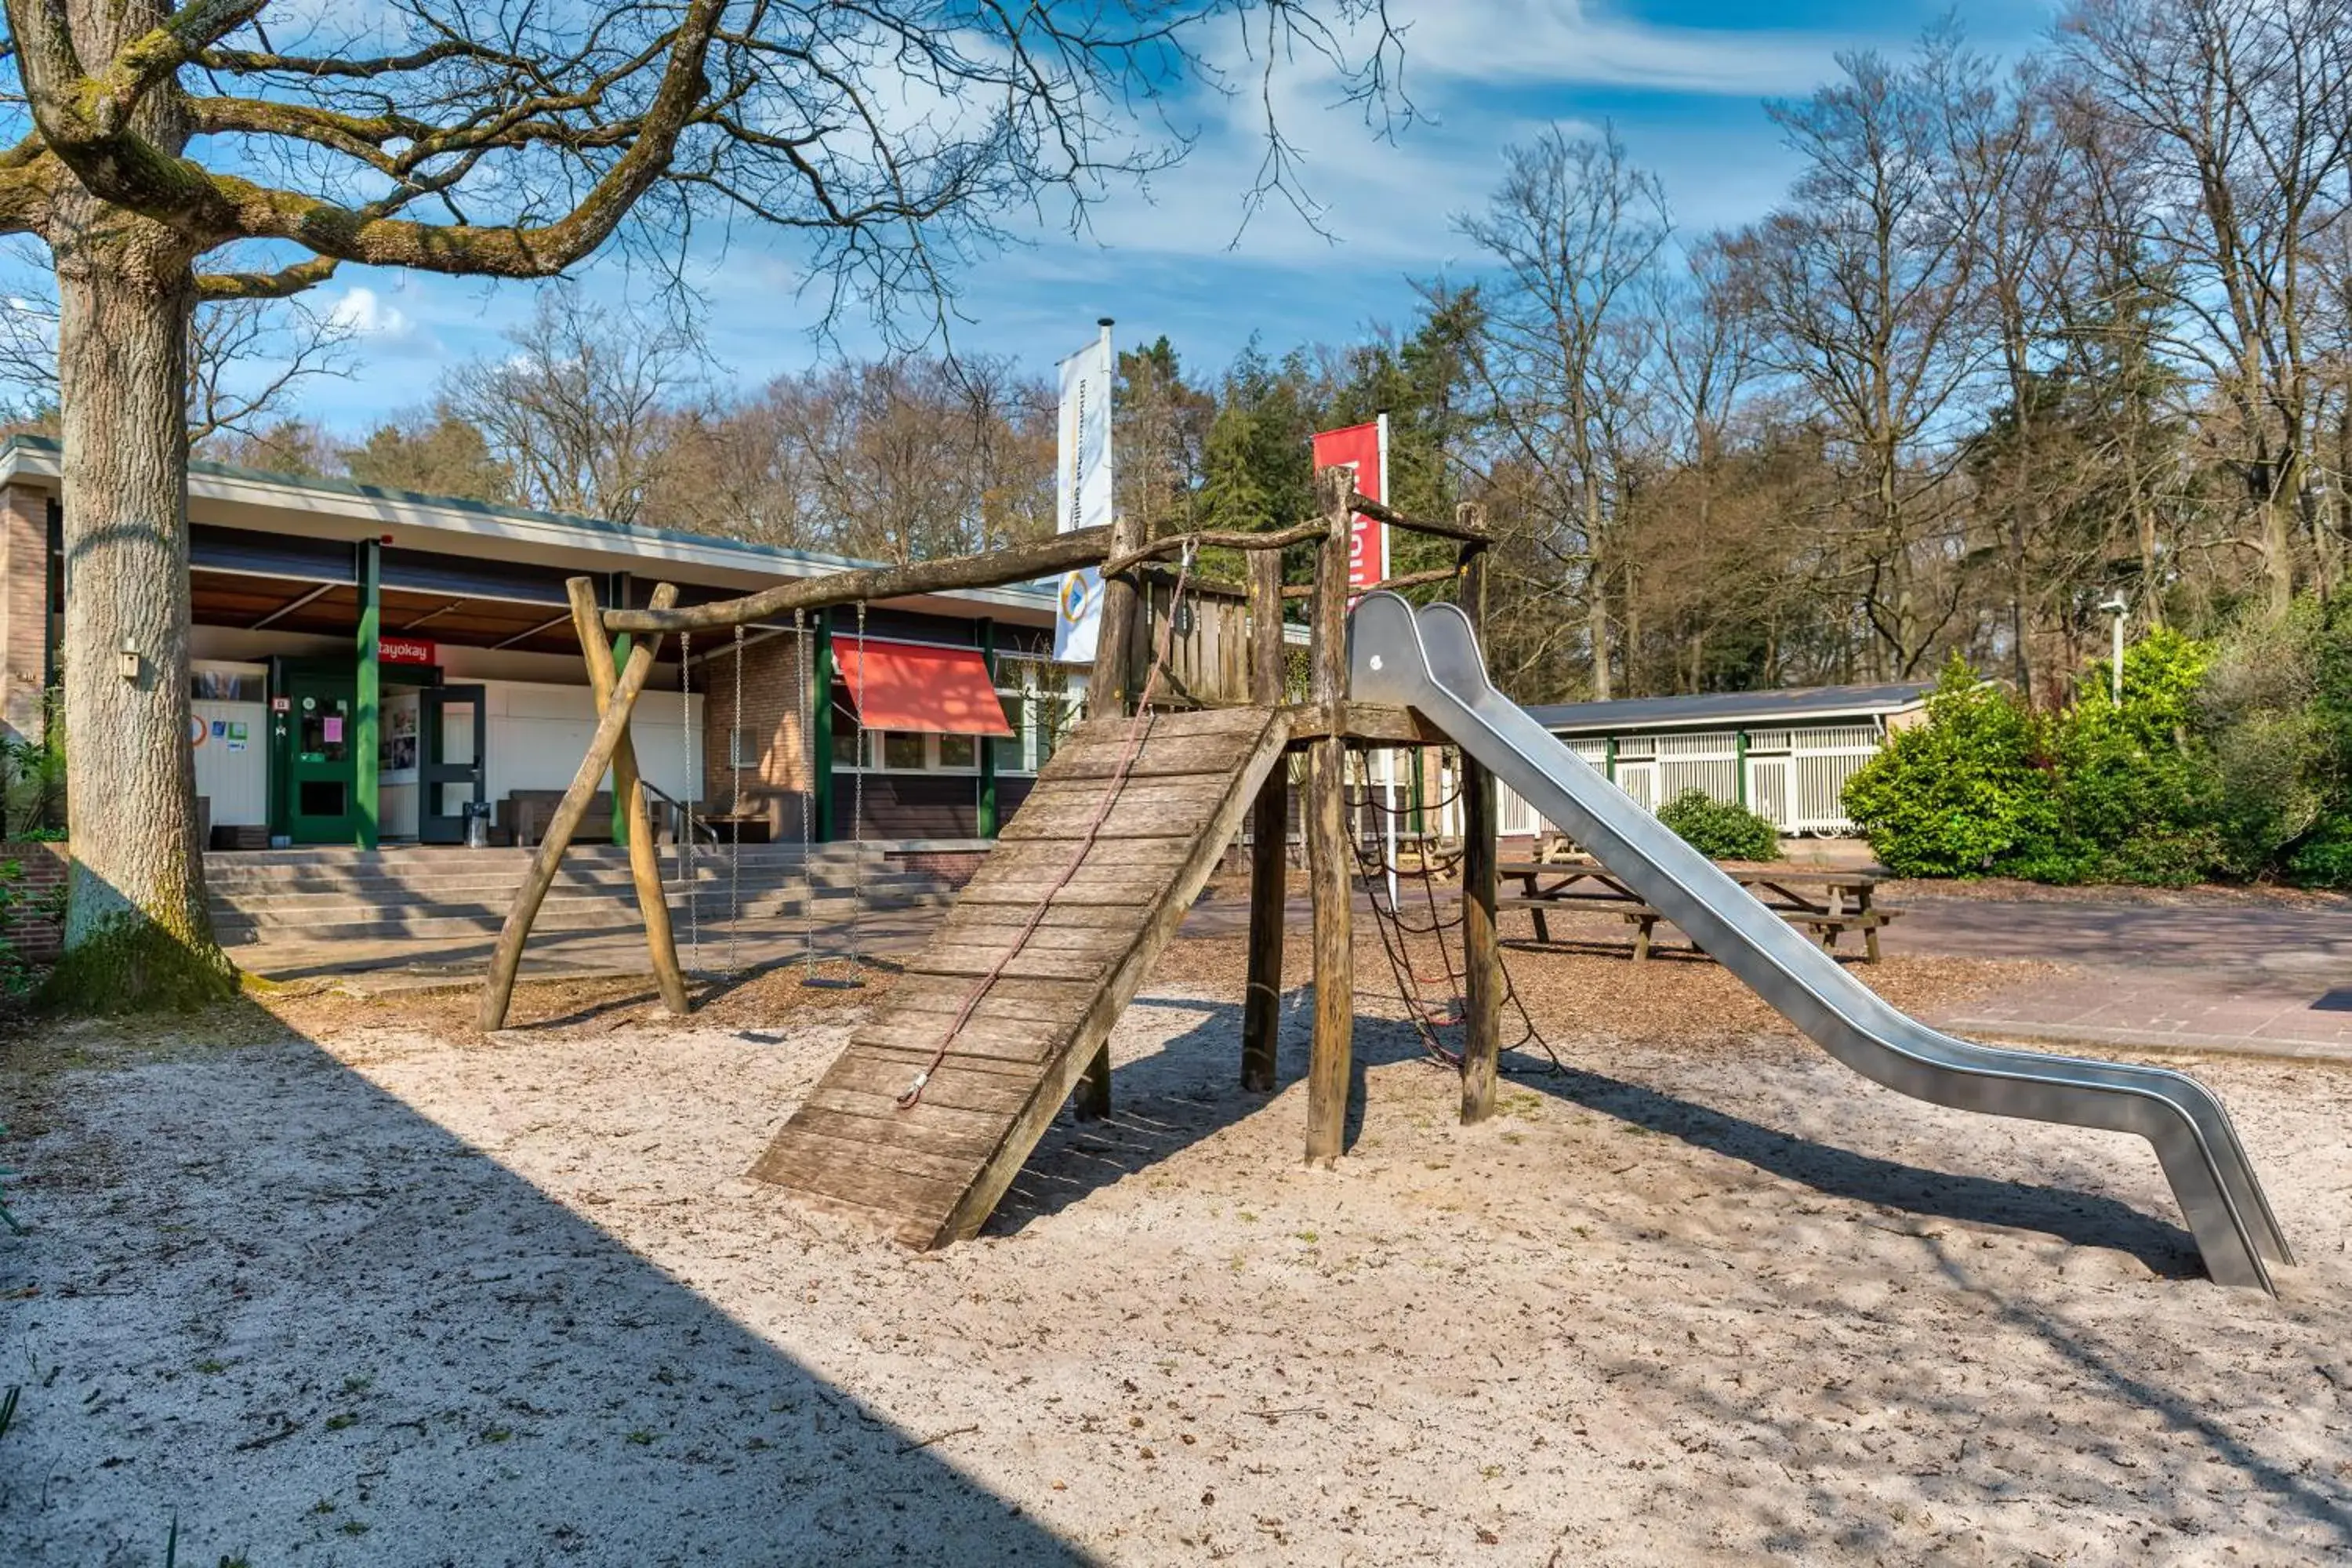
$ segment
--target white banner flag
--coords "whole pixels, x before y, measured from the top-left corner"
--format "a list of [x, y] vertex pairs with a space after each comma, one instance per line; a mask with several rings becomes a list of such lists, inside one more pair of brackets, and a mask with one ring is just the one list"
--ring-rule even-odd
[[[1111, 429], [1113, 358], [1109, 325], [1106, 322], [1097, 342], [1061, 363], [1056, 500], [1058, 532], [1110, 524], [1113, 509]], [[1062, 662], [1090, 663], [1095, 659], [1102, 595], [1098, 570], [1087, 568], [1068, 572], [1059, 584], [1054, 658]]]

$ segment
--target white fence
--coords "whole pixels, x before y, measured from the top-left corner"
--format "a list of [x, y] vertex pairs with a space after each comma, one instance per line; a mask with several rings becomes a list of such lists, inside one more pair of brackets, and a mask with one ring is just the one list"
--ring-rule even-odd
[[[1883, 739], [1874, 726], [1750, 732], [1745, 755], [1745, 799], [1749, 807], [1788, 834], [1845, 835], [1854, 830], [1841, 804], [1843, 785], [1880, 748]], [[1613, 780], [1633, 801], [1651, 810], [1695, 787], [1721, 802], [1742, 799], [1742, 756], [1736, 731], [1693, 734], [1628, 735], [1617, 738]], [[1549, 827], [1528, 802], [1497, 784], [1497, 831], [1503, 837], [1534, 837]], [[1577, 738], [1566, 742], [1580, 758], [1600, 771], [1609, 769], [1609, 744], [1600, 738]], [[1459, 832], [1458, 817], [1451, 811], [1440, 832]]]
[[1851, 834], [1855, 828], [1841, 803], [1845, 783], [1877, 753], [1884, 741], [1873, 726], [1852, 726], [1796, 731], [1792, 737], [1795, 815], [1785, 826], [1793, 831], [1832, 834]]

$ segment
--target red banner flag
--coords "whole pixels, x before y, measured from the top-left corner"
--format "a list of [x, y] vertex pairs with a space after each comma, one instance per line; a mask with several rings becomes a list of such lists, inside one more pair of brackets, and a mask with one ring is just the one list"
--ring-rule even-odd
[[[1314, 435], [1312, 465], [1318, 469], [1335, 465], [1349, 467], [1355, 473], [1354, 489], [1372, 500], [1385, 502], [1386, 422], [1384, 417], [1373, 422]], [[1360, 512], [1352, 520], [1349, 578], [1351, 598], [1367, 591], [1389, 576], [1389, 547], [1385, 525]]]

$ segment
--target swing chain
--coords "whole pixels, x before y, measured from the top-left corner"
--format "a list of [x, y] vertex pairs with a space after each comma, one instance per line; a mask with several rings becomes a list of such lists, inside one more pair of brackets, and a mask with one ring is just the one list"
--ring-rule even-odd
[[729, 859], [730, 922], [725, 972], [731, 976], [739, 973], [740, 940], [742, 914], [740, 889], [740, 868], [744, 821], [741, 772], [742, 738], [746, 730], [743, 705], [743, 668], [746, 643], [746, 628], [740, 621], [734, 626], [733, 693], [729, 749], [731, 829]]
[[815, 774], [817, 766], [814, 716], [811, 710], [810, 652], [805, 609], [795, 608], [793, 622], [798, 669], [795, 712], [800, 715], [803, 766], [800, 813], [803, 894], [801, 913], [803, 929], [803, 981], [814, 974], [817, 963], [816, 946], [815, 897], [812, 857]]
[[688, 970], [700, 973], [698, 933], [698, 882], [694, 853], [694, 801], [699, 795], [691, 698], [691, 633], [679, 632], [680, 653], [681, 732], [686, 776], [682, 783], [680, 806], [679, 858], [688, 926]]
[[[853, 850], [852, 885], [853, 900], [849, 921], [848, 963], [853, 973], [862, 970], [862, 919], [866, 896], [866, 858], [864, 838], [863, 793], [866, 773], [875, 760], [867, 752], [866, 729], [861, 713], [857, 734], [858, 766], [854, 774], [852, 837]], [[860, 599], [856, 608], [856, 652], [861, 683], [867, 678], [866, 646], [867, 602]]]

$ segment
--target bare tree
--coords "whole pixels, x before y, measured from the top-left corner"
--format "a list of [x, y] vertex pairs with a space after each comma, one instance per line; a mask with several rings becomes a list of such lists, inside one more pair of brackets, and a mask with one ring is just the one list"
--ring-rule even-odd
[[[914, 294], [942, 310], [957, 264], [1006, 237], [1005, 224], [1052, 201], [1075, 223], [1110, 185], [1167, 165], [1186, 144], [1149, 113], [1184, 82], [1227, 86], [1193, 43], [1208, 24], [1239, 24], [1266, 70], [1303, 49], [1337, 60], [1350, 24], [1366, 23], [1370, 58], [1338, 65], [1347, 89], [1377, 107], [1394, 87], [1394, 39], [1373, 0], [1132, 0], [1103, 6], [974, 6], [928, 0], [830, 5], [798, 0], [423, 0], [279, 13], [262, 0], [5, 0], [18, 135], [0, 159], [0, 228], [45, 239], [58, 279], [65, 545], [75, 580], [65, 632], [75, 863], [56, 996], [110, 1005], [226, 994], [234, 973], [209, 932], [187, 749], [186, 486], [189, 316], [199, 300], [293, 296], [350, 262], [493, 278], [561, 274], [617, 237], [674, 260], [698, 222], [751, 219], [803, 237], [818, 283], [886, 310]], [[276, 247], [267, 268], [217, 263], [225, 248], [253, 240]], [[136, 680], [114, 673], [126, 648], [139, 661]]]
[[1843, 79], [1802, 101], [1770, 106], [1790, 146], [1805, 159], [1790, 203], [1726, 243], [1743, 297], [1755, 314], [1765, 363], [1802, 388], [1847, 450], [1857, 495], [1843, 517], [1823, 520], [1845, 531], [1843, 564], [1892, 674], [1916, 674], [1961, 605], [1956, 584], [1929, 582], [1928, 559], [1951, 549], [1932, 529], [1944, 521], [1944, 466], [1925, 442], [1979, 368], [1984, 343], [1976, 330], [1978, 242], [1986, 191], [1955, 174], [1951, 105], [1984, 92], [1987, 66], [1948, 33], [1935, 33], [1905, 66], [1868, 52], [1840, 57]]
[[[302, 300], [226, 299], [201, 304], [192, 312], [187, 360], [189, 440], [197, 445], [222, 435], [251, 437], [286, 415], [307, 382], [351, 374], [354, 329]], [[54, 291], [28, 284], [27, 290], [0, 298], [0, 386], [16, 416], [37, 416], [58, 407], [58, 306]]]
[[2134, 135], [2158, 187], [2156, 253], [2172, 263], [2164, 279], [2185, 321], [2195, 326], [2175, 346], [2199, 364], [2229, 416], [2206, 426], [2242, 479], [2271, 615], [2284, 615], [2296, 584], [2296, 534], [2307, 534], [2320, 513], [2308, 466], [2318, 396], [2315, 317], [2324, 291], [2313, 264], [2316, 241], [2344, 212], [2352, 144], [2352, 5], [2344, 0], [2084, 0], [2067, 14], [2060, 32], [2071, 61], [2090, 88], [2082, 103]]
[[1510, 150], [1506, 178], [1483, 215], [1457, 217], [1457, 226], [1495, 258], [1502, 274], [1486, 292], [1486, 331], [1476, 367], [1491, 395], [1491, 416], [1516, 466], [1541, 495], [1536, 504], [1553, 522], [1537, 541], [1551, 560], [1580, 568], [1592, 694], [1602, 700], [1612, 696], [1611, 582], [1625, 566], [1613, 551], [1613, 530], [1623, 474], [1623, 452], [1647, 347], [1647, 331], [1637, 313], [1639, 285], [1651, 271], [1671, 232], [1663, 193], [1654, 176], [1634, 166], [1612, 130], [1595, 139], [1571, 138], [1555, 127], [1530, 146]]
[[763, 401], [782, 468], [790, 468], [802, 492], [801, 543], [848, 555], [898, 563], [984, 549], [1051, 531], [1052, 403], [1042, 384], [1022, 379], [1003, 362], [974, 357], [957, 363], [912, 356], [812, 372], [772, 384]]
[[635, 521], [662, 453], [662, 416], [695, 388], [706, 367], [701, 342], [690, 330], [669, 321], [648, 324], [588, 301], [567, 281], [541, 290], [527, 321], [506, 334], [510, 353], [468, 361], [446, 375], [438, 399], [449, 414], [481, 433], [493, 456], [511, 477], [517, 500], [549, 510]]

